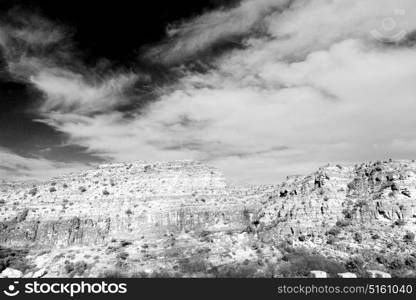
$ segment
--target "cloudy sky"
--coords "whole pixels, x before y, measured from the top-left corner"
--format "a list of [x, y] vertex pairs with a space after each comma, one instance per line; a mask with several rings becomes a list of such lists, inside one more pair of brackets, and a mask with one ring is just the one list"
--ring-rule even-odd
[[8, 180], [42, 178], [80, 169], [102, 162], [196, 159], [218, 167], [233, 181], [247, 183], [276, 183], [288, 175], [306, 173], [328, 163], [348, 164], [381, 159], [416, 159], [416, 2], [412, 0], [253, 0], [231, 1], [154, 1], [150, 4], [105, 4], [99, 1], [68, 1], [48, 1], [0, 0], [0, 179]]

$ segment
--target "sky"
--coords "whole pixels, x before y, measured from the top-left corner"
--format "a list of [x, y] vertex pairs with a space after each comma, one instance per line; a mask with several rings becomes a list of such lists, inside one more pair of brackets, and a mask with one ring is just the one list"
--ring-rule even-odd
[[416, 141], [416, 95], [416, 3], [412, 0], [318, 0], [152, 1], [146, 4], [93, 1], [48, 1], [0, 0], [0, 179], [11, 180], [41, 179], [83, 169], [102, 162], [161, 161], [195, 159], [219, 168], [231, 182], [257, 184], [277, 183], [292, 174], [307, 174], [328, 163], [350, 164], [387, 159], [415, 159]]

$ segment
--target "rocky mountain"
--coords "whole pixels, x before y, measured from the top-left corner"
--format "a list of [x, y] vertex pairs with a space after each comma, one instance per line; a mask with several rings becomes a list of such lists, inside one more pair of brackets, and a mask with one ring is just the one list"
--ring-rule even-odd
[[3, 183], [0, 187], [0, 267], [3, 277], [22, 276], [30, 277], [113, 276], [140, 277], [213, 277], [350, 276], [414, 276], [416, 272], [416, 245], [414, 239], [416, 228], [416, 163], [412, 161], [391, 161], [366, 163], [355, 166], [326, 166], [307, 176], [288, 177], [283, 183], [270, 186], [244, 187], [229, 185], [218, 170], [193, 161], [117, 164], [105, 165], [77, 174], [72, 174], [39, 184], [17, 183]]

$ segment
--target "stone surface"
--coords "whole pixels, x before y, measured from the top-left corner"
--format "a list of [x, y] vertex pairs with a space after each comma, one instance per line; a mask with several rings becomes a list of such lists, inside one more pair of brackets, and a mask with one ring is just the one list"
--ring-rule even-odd
[[338, 273], [337, 275], [341, 278], [355, 278], [359, 277], [355, 274], [350, 272], [347, 272], [343, 273]]
[[46, 268], [41, 268], [43, 269], [40, 269], [34, 272], [32, 276], [34, 278], [40, 278], [46, 275], [47, 273], [47, 272]]
[[310, 271], [310, 276], [314, 278], [328, 278], [328, 276], [327, 272], [317, 270], [314, 270]]

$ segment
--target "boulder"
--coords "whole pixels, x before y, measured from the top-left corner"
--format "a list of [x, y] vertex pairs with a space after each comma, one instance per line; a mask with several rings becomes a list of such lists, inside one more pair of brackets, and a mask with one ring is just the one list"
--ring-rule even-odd
[[310, 277], [315, 278], [328, 278], [328, 274], [325, 271], [313, 270], [314, 271], [310, 271]]
[[21, 271], [14, 269], [10, 268], [6, 268], [0, 275], [0, 278], [20, 278], [24, 275], [23, 274]]

